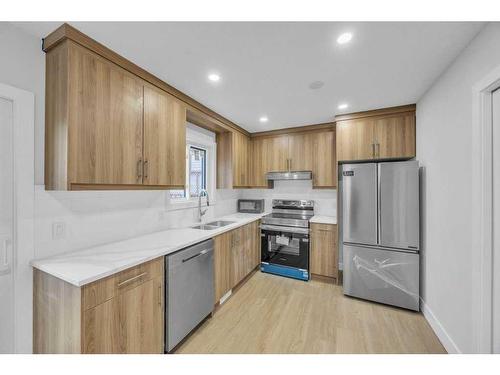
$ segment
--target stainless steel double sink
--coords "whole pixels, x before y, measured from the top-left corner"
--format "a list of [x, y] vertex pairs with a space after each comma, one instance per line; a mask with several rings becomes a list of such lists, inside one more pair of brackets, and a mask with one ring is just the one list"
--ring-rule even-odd
[[236, 222], [234, 221], [230, 221], [218, 220], [220, 221], [215, 221], [203, 224], [200, 224], [192, 227], [193, 229], [208, 230], [213, 230], [232, 224]]

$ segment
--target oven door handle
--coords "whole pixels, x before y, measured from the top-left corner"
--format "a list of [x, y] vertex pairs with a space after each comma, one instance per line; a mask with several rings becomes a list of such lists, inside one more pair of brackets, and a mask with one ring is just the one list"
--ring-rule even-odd
[[309, 234], [310, 231], [309, 228], [298, 228], [300, 227], [295, 228], [280, 226], [265, 224], [261, 224], [260, 226], [261, 230], [267, 230], [283, 232], [288, 233]]

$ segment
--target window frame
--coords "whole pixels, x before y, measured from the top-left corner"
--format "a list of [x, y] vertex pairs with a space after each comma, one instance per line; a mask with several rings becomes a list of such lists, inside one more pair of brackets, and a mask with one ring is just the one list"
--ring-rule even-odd
[[[186, 185], [185, 187], [186, 193], [189, 197], [189, 151], [190, 147], [201, 149], [206, 151], [206, 158], [205, 162], [206, 170], [206, 189], [210, 197], [210, 202], [215, 203], [216, 177], [216, 145], [215, 138], [207, 135], [190, 127], [188, 123], [186, 130], [186, 147], [185, 151], [186, 159]], [[198, 203], [198, 197], [170, 198], [170, 190], [167, 195], [168, 204], [177, 206], [175, 208], [190, 207], [195, 207]], [[206, 206], [206, 201], [202, 199], [202, 205]]]

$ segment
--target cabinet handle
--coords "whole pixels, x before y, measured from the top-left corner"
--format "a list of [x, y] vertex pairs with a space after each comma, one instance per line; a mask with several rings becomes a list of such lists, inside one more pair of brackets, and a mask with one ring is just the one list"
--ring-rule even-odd
[[161, 283], [158, 287], [158, 291], [159, 295], [158, 304], [161, 308], [162, 304], [162, 287]]
[[372, 148], [372, 157], [375, 158], [375, 143], [373, 143], [371, 144]]
[[144, 178], [148, 178], [148, 168], [149, 162], [150, 161], [146, 160], [144, 162]]
[[125, 285], [130, 283], [131, 282], [141, 278], [146, 275], [147, 275], [147, 272], [144, 272], [140, 274], [130, 278], [117, 284], [118, 287], [121, 287]]
[[140, 180], [141, 180], [142, 176], [142, 159], [139, 159], [137, 162], [137, 167], [136, 165], [137, 173], [137, 179]]
[[380, 157], [380, 144], [378, 143], [376, 144], [377, 156]]

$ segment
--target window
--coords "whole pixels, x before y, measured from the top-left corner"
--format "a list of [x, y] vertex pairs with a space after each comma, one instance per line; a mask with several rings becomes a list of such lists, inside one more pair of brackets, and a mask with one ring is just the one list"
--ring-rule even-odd
[[214, 177], [213, 172], [215, 167], [213, 158], [215, 147], [214, 139], [201, 132], [198, 128], [189, 124], [187, 129], [186, 136], [187, 141], [186, 150], [186, 190], [170, 190], [170, 200], [180, 202], [198, 198], [202, 189], [209, 191], [213, 190]]
[[170, 190], [170, 199], [187, 199], [199, 197], [199, 194], [202, 189], [207, 189], [207, 150], [193, 145], [187, 145], [187, 159], [186, 163], [187, 167], [186, 176], [186, 190]]

